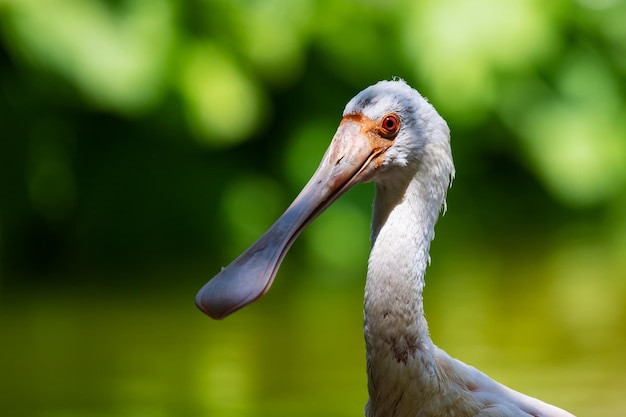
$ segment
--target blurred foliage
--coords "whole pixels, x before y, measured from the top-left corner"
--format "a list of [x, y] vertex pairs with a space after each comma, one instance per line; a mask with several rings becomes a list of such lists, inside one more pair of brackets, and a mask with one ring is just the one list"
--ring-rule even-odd
[[[0, 213], [3, 278], [11, 283], [13, 274], [46, 271], [136, 265], [215, 253], [215, 260], [239, 251], [269, 224], [313, 170], [337, 123], [343, 104], [356, 92], [379, 79], [402, 76], [428, 96], [452, 126], [454, 148], [462, 190], [450, 195], [462, 207], [473, 206], [474, 211], [498, 211], [494, 205], [528, 192], [543, 225], [560, 220], [564, 212], [583, 217], [624, 210], [626, 173], [626, 59], [626, 3], [615, 0], [558, 1], [547, 4], [538, 1], [454, 0], [413, 2], [201, 0], [178, 2], [163, 0], [1, 0], [0, 5], [2, 28], [1, 98], [3, 183]], [[331, 215], [330, 223], [365, 215], [362, 196]], [[526, 206], [502, 204], [497, 217], [510, 219], [526, 212]], [[471, 194], [493, 182], [496, 174], [501, 187], [489, 186], [489, 194], [474, 198]], [[325, 252], [320, 238], [310, 238], [313, 252]]]
[[[422, 0], [294, 0], [0, 0], [0, 295], [7, 301], [17, 294], [69, 290], [93, 294], [103, 289], [156, 288], [186, 292], [185, 304], [210, 275], [255, 240], [283, 210], [316, 167], [336, 127], [344, 105], [355, 93], [378, 80], [401, 76], [428, 97], [450, 125], [458, 177], [448, 199], [449, 212], [438, 226], [428, 284], [434, 294], [453, 293], [479, 316], [497, 315], [520, 289], [514, 285], [539, 285], [544, 302], [539, 310], [554, 315], [555, 327], [568, 335], [551, 341], [597, 352], [626, 321], [626, 116], [626, 0]], [[367, 255], [372, 186], [361, 186], [349, 193], [310, 227], [285, 261], [284, 272], [302, 276], [298, 281], [277, 280], [277, 290], [303, 294], [327, 286], [361, 288]], [[32, 307], [28, 302], [34, 341], [49, 307], [56, 326], [72, 314], [59, 306]], [[236, 371], [224, 369], [233, 384], [245, 388]], [[431, 306], [446, 321], [446, 307]], [[250, 415], [244, 409], [221, 415]], [[58, 334], [76, 335], [63, 326]], [[442, 331], [440, 340], [454, 339]], [[520, 319], [516, 326], [533, 326]], [[22, 316], [11, 325], [29, 321]], [[128, 390], [146, 388], [139, 383]]]

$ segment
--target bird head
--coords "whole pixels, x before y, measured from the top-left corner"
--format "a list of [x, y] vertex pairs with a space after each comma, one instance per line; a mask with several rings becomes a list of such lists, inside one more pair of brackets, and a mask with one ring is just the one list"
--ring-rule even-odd
[[[347, 104], [341, 121], [328, 149], [315, 173], [283, 215], [249, 248], [202, 288], [196, 298], [196, 305], [209, 316], [220, 319], [255, 301], [267, 292], [287, 251], [304, 228], [337, 199], [356, 184], [371, 181], [386, 185], [397, 180], [410, 180], [418, 169], [432, 166], [438, 171], [441, 166], [449, 167], [446, 177], [448, 182], [452, 167], [449, 146], [449, 131], [445, 122], [422, 96], [402, 80], [382, 81], [363, 90]], [[436, 160], [437, 155], [441, 155], [441, 161]], [[424, 163], [428, 158], [435, 160]]]

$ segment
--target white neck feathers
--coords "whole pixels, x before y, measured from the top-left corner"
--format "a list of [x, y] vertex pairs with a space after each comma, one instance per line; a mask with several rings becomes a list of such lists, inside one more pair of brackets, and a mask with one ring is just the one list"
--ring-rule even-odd
[[434, 168], [424, 160], [417, 166], [405, 168], [415, 170], [413, 176], [402, 173], [395, 178], [387, 178], [384, 184], [377, 184], [372, 225], [372, 246], [369, 262], [365, 293], [364, 316], [370, 401], [366, 409], [367, 416], [394, 415], [390, 410], [398, 408], [404, 395], [406, 400], [418, 404], [421, 396], [428, 397], [438, 386], [437, 376], [436, 349], [430, 338], [423, 308], [422, 297], [425, 270], [429, 262], [429, 247], [434, 235], [434, 227], [441, 209], [453, 170], [451, 160], [449, 164], [437, 164]]

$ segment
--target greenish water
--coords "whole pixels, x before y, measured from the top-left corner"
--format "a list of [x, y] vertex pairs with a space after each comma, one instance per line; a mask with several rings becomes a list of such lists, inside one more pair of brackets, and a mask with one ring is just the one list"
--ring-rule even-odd
[[[264, 300], [219, 323], [204, 317], [193, 305], [193, 291], [189, 295], [36, 292], [5, 297], [2, 313], [2, 410], [8, 410], [7, 416], [59, 417], [276, 416], [360, 416], [366, 399], [360, 291], [330, 283], [292, 287], [280, 283]], [[622, 292], [616, 298], [620, 311], [589, 313], [593, 308], [606, 309], [607, 299], [590, 306], [557, 299], [554, 286], [517, 285], [514, 290], [485, 282], [476, 287], [471, 268], [462, 268], [466, 273], [453, 282], [438, 280], [439, 270], [434, 270], [433, 284], [426, 291], [426, 307], [434, 341], [450, 353], [511, 387], [568, 409], [580, 416], [622, 417], [626, 412], [626, 324], [623, 319]], [[587, 296], [601, 290], [592, 284], [583, 290]]]

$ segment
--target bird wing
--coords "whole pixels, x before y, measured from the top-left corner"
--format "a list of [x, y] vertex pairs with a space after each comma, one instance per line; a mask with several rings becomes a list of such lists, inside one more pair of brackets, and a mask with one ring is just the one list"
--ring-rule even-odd
[[449, 356], [445, 351], [437, 348], [437, 360], [439, 367], [445, 374], [445, 378], [459, 393], [461, 397], [465, 397], [479, 410], [475, 417], [575, 417], [571, 413], [511, 389], [495, 381], [477, 369]]

